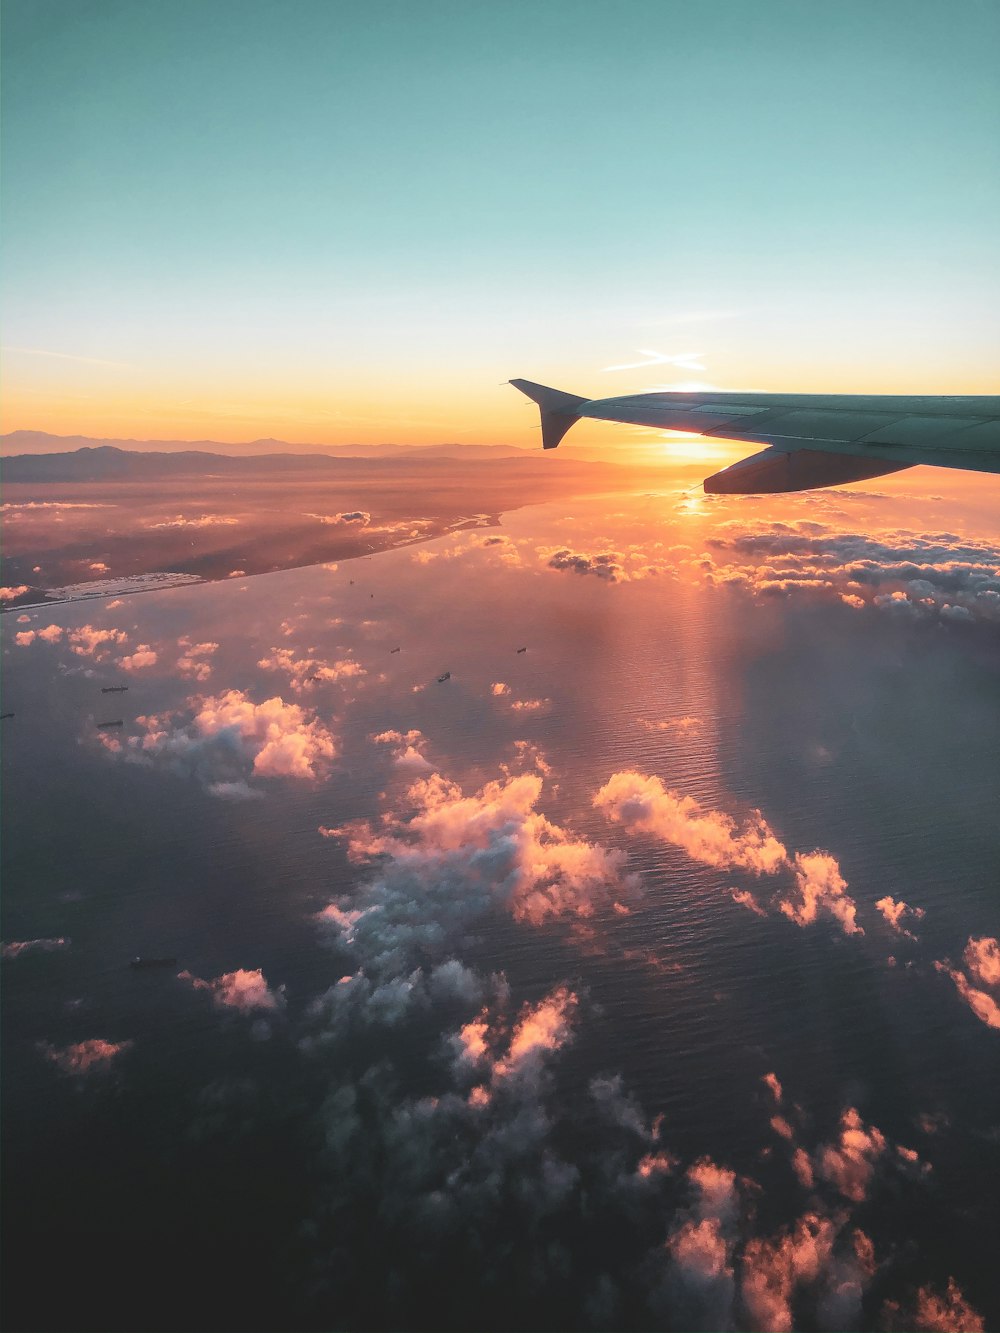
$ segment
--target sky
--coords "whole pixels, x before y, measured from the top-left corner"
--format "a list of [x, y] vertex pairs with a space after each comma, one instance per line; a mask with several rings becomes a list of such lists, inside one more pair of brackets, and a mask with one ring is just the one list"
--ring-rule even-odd
[[[4, 7], [3, 428], [139, 438], [287, 439], [331, 443], [537, 443], [535, 410], [504, 382], [519, 375], [593, 397], [694, 384], [775, 391], [959, 393], [998, 392], [1000, 276], [993, 226], [1000, 210], [1000, 9], [984, 0], [841, 0], [840, 4], [578, 0], [496, 5], [400, 0], [211, 0], [8, 0]], [[573, 444], [628, 446], [628, 430], [594, 422], [578, 427]]]

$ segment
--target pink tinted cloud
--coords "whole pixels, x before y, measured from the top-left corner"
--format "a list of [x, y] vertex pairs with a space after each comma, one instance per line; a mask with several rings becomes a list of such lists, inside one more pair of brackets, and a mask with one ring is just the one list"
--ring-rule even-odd
[[394, 764], [399, 768], [412, 771], [430, 771], [433, 767], [424, 754], [426, 740], [418, 729], [412, 729], [405, 733], [394, 730], [389, 730], [372, 735], [371, 739], [374, 743], [391, 747]]
[[882, 1309], [880, 1325], [892, 1333], [979, 1333], [985, 1333], [985, 1320], [968, 1301], [953, 1277], [949, 1277], [947, 1287], [943, 1295], [929, 1286], [920, 1287], [912, 1298], [903, 1304], [895, 1300], [887, 1300]]
[[180, 978], [190, 983], [193, 988], [210, 992], [216, 1007], [236, 1010], [241, 1013], [266, 1012], [277, 1012], [285, 1007], [284, 986], [274, 990], [269, 988], [261, 970], [238, 969], [208, 981], [196, 977], [186, 970], [178, 974]]
[[[758, 811], [754, 811], [741, 829], [729, 815], [703, 807], [695, 799], [666, 788], [658, 777], [625, 771], [614, 774], [595, 796], [593, 803], [613, 822], [621, 823], [632, 832], [648, 833], [683, 849], [692, 859], [714, 867], [745, 869], [759, 876], [775, 874], [784, 869], [793, 871], [794, 891], [777, 904], [780, 912], [801, 927], [812, 924], [823, 914], [835, 920], [846, 934], [863, 934], [856, 920], [856, 905], [846, 892], [847, 886], [834, 857], [823, 851], [790, 854]], [[734, 900], [759, 915], [766, 915], [765, 909], [749, 891], [730, 890]]]
[[761, 1080], [769, 1090], [776, 1104], [780, 1104], [783, 1097], [783, 1088], [777, 1076], [774, 1072], [769, 1072], [762, 1076]]
[[814, 923], [822, 913], [838, 921], [845, 934], [864, 934], [863, 930], [856, 922], [856, 905], [846, 892], [847, 885], [834, 858], [826, 852], [815, 851], [807, 854], [795, 853], [793, 864], [797, 896], [779, 904], [779, 910], [798, 925], [803, 926]]
[[48, 1060], [66, 1075], [79, 1078], [106, 1071], [117, 1057], [132, 1047], [133, 1041], [113, 1042], [98, 1037], [57, 1049], [48, 1043], [40, 1043], [39, 1048]]
[[211, 676], [212, 665], [209, 659], [219, 650], [219, 643], [211, 641], [193, 644], [188, 639], [180, 639], [177, 645], [185, 650], [177, 660], [177, 669], [182, 676], [204, 682]]
[[365, 669], [357, 662], [350, 658], [342, 659], [329, 664], [310, 656], [296, 657], [294, 650], [290, 648], [272, 648], [270, 657], [260, 659], [257, 664], [260, 669], [286, 673], [293, 690], [300, 692], [318, 682], [334, 682], [367, 675]]
[[255, 705], [242, 691], [230, 690], [221, 695], [204, 699], [194, 719], [194, 727], [201, 736], [213, 736], [230, 729], [237, 732], [253, 753], [253, 771], [256, 776], [313, 779], [335, 756], [334, 739], [318, 720], [308, 721], [305, 710], [276, 696]]
[[148, 644], [139, 644], [134, 653], [123, 657], [118, 660], [118, 665], [126, 671], [137, 671], [155, 665], [158, 659], [157, 651], [152, 650]]
[[127, 636], [124, 632], [114, 629], [100, 629], [88, 624], [69, 631], [68, 636], [74, 653], [81, 656], [89, 656], [99, 659], [107, 656], [112, 645], [124, 645], [127, 641]]
[[660, 778], [624, 770], [613, 775], [592, 801], [611, 821], [624, 824], [630, 831], [648, 833], [682, 848], [693, 859], [715, 867], [741, 867], [758, 874], [773, 874], [787, 862], [787, 853], [759, 813], [755, 812], [741, 831], [730, 817], [720, 812], [705, 809], [695, 799], [665, 788]]
[[915, 920], [921, 920], [925, 914], [924, 909], [912, 907], [902, 900], [895, 900], [890, 896], [886, 896], [876, 902], [875, 906], [892, 929], [899, 934], [914, 941], [918, 938], [902, 924], [904, 917], [911, 917]]
[[230, 690], [214, 696], [195, 696], [187, 705], [193, 712], [186, 722], [177, 721], [181, 714], [139, 716], [136, 720], [145, 733], [131, 738], [124, 757], [139, 762], [160, 758], [182, 772], [195, 773], [210, 791], [219, 787], [219, 794], [227, 794], [234, 783], [244, 783], [249, 776], [314, 780], [325, 773], [337, 752], [334, 737], [321, 722], [306, 709], [276, 696], [257, 705], [244, 691]]
[[865, 1200], [878, 1161], [887, 1149], [885, 1136], [875, 1126], [866, 1126], [855, 1108], [849, 1106], [841, 1115], [838, 1140], [821, 1146], [813, 1156], [813, 1164], [816, 1175], [830, 1184], [847, 1199], [859, 1204]]
[[917, 1293], [914, 1326], [918, 1333], [984, 1333], [985, 1325], [983, 1318], [969, 1303], [954, 1279], [950, 1276], [946, 1292], [942, 1296], [929, 1287], [919, 1288]]
[[994, 995], [988, 992], [1000, 990], [1000, 941], [993, 937], [969, 938], [962, 959], [967, 971], [951, 966], [948, 961], [934, 961], [935, 970], [950, 976], [960, 996], [979, 1020], [991, 1029], [1000, 1030], [1000, 1008]]
[[53, 937], [51, 938], [40, 938], [23, 941], [11, 941], [0, 945], [0, 957], [7, 959], [13, 959], [19, 957], [28, 952], [52, 952], [68, 947], [72, 941], [67, 937]]
[[36, 639], [51, 643], [55, 643], [61, 639], [64, 631], [59, 625], [51, 624], [43, 629], [22, 631], [15, 634], [15, 643], [19, 646], [28, 646]]
[[369, 826], [355, 827], [348, 840], [348, 854], [354, 861], [389, 855], [398, 868], [422, 877], [443, 871], [464, 873], [474, 883], [482, 883], [484, 874], [496, 899], [508, 906], [515, 918], [535, 924], [560, 915], [591, 916], [596, 899], [621, 888], [624, 854], [573, 837], [536, 810], [542, 791], [542, 776], [535, 771], [489, 783], [470, 797], [437, 773], [415, 783], [405, 795], [409, 816], [405, 821], [390, 816], [390, 831], [374, 832]]
[[771, 1238], [751, 1238], [744, 1251], [741, 1272], [741, 1297], [752, 1329], [775, 1333], [790, 1333], [795, 1328], [794, 1299], [801, 1291], [816, 1288], [824, 1327], [851, 1327], [860, 1309], [862, 1296], [875, 1271], [874, 1249], [868, 1236], [860, 1230], [853, 1231], [845, 1244], [836, 1249], [844, 1221], [809, 1210], [790, 1227]]

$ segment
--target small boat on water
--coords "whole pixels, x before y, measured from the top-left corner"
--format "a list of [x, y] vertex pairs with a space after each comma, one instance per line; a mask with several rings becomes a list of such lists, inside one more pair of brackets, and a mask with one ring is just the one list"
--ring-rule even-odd
[[15, 716], [14, 712], [8, 712], [0, 715], [0, 720], [5, 720], [11, 718]]
[[446, 671], [436, 679], [438, 683], [443, 683], [451, 678], [451, 674], [450, 671]]
[[137, 970], [173, 967], [177, 966], [177, 959], [174, 957], [153, 957], [135, 956], [130, 963], [131, 968]]
[[517, 655], [518, 654], [526, 653], [527, 649], [525, 645], [525, 647], [519, 647], [516, 651]]
[[390, 655], [392, 654], [399, 653], [400, 651], [400, 647], [397, 647], [390, 650]]
[[129, 688], [128, 685], [114, 685], [116, 686], [102, 687], [101, 694], [110, 694], [127, 692]]

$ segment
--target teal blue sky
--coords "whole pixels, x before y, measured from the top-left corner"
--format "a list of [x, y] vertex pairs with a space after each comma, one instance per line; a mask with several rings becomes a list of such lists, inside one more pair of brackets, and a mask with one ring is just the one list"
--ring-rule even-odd
[[[727, 387], [949, 392], [996, 391], [1000, 265], [1000, 6], [976, 0], [746, 0], [484, 3], [306, 0], [4, 0], [4, 375], [9, 403], [4, 426], [167, 433], [292, 434], [310, 438], [375, 437], [413, 440], [474, 427], [484, 413], [503, 425], [524, 420], [496, 383], [519, 373], [596, 395], [694, 379]], [[705, 370], [603, 368], [648, 360], [640, 349], [690, 357]]]

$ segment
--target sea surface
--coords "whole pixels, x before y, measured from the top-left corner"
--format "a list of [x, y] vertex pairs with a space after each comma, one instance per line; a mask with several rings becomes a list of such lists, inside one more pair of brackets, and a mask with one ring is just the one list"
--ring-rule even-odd
[[[1000, 1156], [1000, 901], [1000, 489], [960, 489], [909, 481], [763, 502], [666, 490], [612, 494], [523, 509], [490, 525], [360, 560], [3, 615], [3, 814], [5, 1323], [9, 1329], [660, 1328], [997, 1328]], [[134, 955], [177, 962], [134, 970]]]

